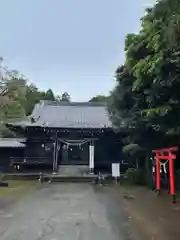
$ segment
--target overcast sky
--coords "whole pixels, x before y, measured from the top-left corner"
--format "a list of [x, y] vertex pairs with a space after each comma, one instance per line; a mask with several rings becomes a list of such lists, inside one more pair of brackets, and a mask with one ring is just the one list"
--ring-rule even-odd
[[25, 75], [40, 88], [44, 90], [50, 88], [58, 95], [67, 90], [75, 101], [85, 101], [97, 94], [107, 94], [111, 90], [115, 83], [113, 79], [115, 70], [119, 64], [123, 63], [124, 55], [124, 40], [127, 33], [138, 31], [140, 24], [140, 19], [143, 15], [145, 8], [151, 5], [156, 1], [152, 0], [53, 0], [0, 0], [0, 27], [1, 31], [0, 38], [0, 54], [4, 59], [4, 64], [13, 69], [17, 69]]

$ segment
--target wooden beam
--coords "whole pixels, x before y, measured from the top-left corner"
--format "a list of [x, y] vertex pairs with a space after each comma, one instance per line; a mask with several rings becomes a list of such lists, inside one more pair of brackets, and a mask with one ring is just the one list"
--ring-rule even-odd
[[167, 148], [155, 150], [152, 150], [153, 153], [157, 153], [166, 152], [173, 152], [178, 151], [178, 147], [177, 146], [175, 147]]

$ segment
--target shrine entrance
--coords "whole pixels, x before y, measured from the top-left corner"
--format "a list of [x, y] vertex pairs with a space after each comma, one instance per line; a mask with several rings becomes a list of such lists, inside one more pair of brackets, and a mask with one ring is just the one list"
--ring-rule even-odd
[[173, 203], [177, 202], [176, 201], [175, 190], [175, 180], [174, 165], [174, 161], [176, 158], [176, 154], [174, 154], [178, 151], [178, 147], [174, 147], [170, 148], [156, 150], [152, 150], [153, 153], [155, 153], [155, 163], [156, 161], [155, 170], [155, 175], [156, 189], [158, 193], [160, 192], [161, 184], [161, 173], [163, 172], [167, 179], [167, 170], [166, 166], [169, 162], [169, 192], [173, 199]]
[[58, 139], [57, 144], [57, 151], [55, 155], [55, 159], [56, 159], [55, 163], [54, 168], [58, 168], [58, 166], [63, 165], [85, 165], [89, 167], [90, 171], [90, 172], [94, 172], [94, 149], [95, 139], [92, 139], [88, 138], [86, 139], [80, 139], [74, 140], [76, 139], [71, 140], [67, 139]]
[[58, 165], [88, 165], [89, 163], [89, 141], [87, 140], [62, 140], [61, 138], [60, 143], [59, 156], [58, 161]]
[[68, 162], [72, 162], [72, 163], [76, 161], [78, 162], [82, 162], [83, 161], [82, 154], [81, 154], [83, 150], [84, 149], [82, 149], [78, 146], [70, 146], [70, 148], [68, 150]]

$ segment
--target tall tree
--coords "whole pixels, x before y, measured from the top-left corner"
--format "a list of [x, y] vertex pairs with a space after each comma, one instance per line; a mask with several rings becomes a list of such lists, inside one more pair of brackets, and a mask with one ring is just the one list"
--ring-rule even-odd
[[9, 71], [2, 69], [1, 74], [3, 81], [3, 86], [7, 89], [6, 94], [0, 97], [0, 104], [1, 108], [0, 115], [0, 135], [3, 136], [8, 136], [12, 135], [13, 137], [13, 133], [12, 133], [6, 128], [5, 123], [6, 120], [12, 118], [17, 118], [25, 116], [25, 109], [24, 109], [26, 98], [25, 96], [26, 92], [26, 79], [20, 74], [16, 71]]
[[165, 134], [173, 131], [173, 130], [177, 132], [180, 123], [179, 94], [177, 90], [180, 86], [179, 78], [180, 54], [179, 40], [180, 36], [179, 34], [180, 18], [179, 9], [180, 11], [180, 2], [176, 0], [172, 1], [168, 0], [160, 0], [152, 9], [148, 9], [146, 14], [142, 21], [142, 27], [140, 33], [131, 38], [127, 45], [126, 62], [127, 66], [131, 69], [133, 74], [136, 78], [132, 88], [138, 95], [140, 100], [144, 99], [144, 106], [139, 105], [139, 108], [147, 121], [151, 122], [152, 127], [157, 131], [163, 132]]
[[61, 101], [63, 101], [70, 102], [71, 100], [71, 98], [68, 92], [64, 92], [61, 97]]
[[41, 94], [38, 90], [36, 86], [33, 84], [31, 84], [27, 86], [26, 93], [26, 99], [27, 99], [25, 108], [26, 112], [26, 115], [30, 115], [31, 114], [35, 104], [39, 102], [41, 99]]
[[50, 89], [48, 89], [45, 94], [46, 96], [45, 95], [45, 100], [47, 100], [54, 101], [55, 99], [55, 97], [53, 91]]
[[128, 143], [138, 143], [138, 145], [146, 149], [153, 147], [173, 143], [173, 135], [177, 142], [180, 142], [174, 134], [180, 135], [180, 97], [179, 93], [180, 83], [180, 74], [179, 70], [180, 64], [180, 48], [179, 44], [180, 36], [180, 1], [176, 0], [159, 0], [153, 8], [148, 9], [142, 20], [141, 31], [137, 34], [128, 34], [125, 41], [126, 58], [124, 66], [117, 69], [116, 76], [116, 86], [109, 99], [109, 113], [114, 126], [118, 131], [123, 129], [131, 136]]

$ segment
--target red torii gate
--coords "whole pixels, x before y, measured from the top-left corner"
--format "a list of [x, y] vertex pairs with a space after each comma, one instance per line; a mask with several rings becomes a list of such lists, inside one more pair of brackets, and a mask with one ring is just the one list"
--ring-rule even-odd
[[156, 154], [155, 158], [156, 160], [156, 189], [158, 192], [159, 194], [160, 190], [160, 161], [163, 160], [168, 160], [169, 162], [169, 170], [170, 188], [170, 194], [172, 195], [173, 199], [173, 203], [177, 202], [176, 201], [175, 192], [175, 184], [174, 167], [174, 159], [176, 159], [176, 155], [173, 153], [178, 151], [178, 147], [170, 147], [172, 148], [168, 148], [156, 150], [152, 150], [152, 152]]

